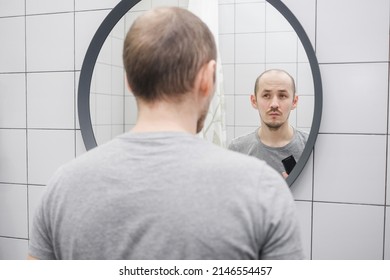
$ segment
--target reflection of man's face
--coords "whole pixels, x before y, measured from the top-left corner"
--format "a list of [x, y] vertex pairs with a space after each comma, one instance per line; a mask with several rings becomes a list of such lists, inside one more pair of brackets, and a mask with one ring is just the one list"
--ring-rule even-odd
[[258, 89], [256, 95], [251, 95], [251, 102], [253, 107], [258, 110], [262, 124], [273, 130], [277, 130], [283, 126], [288, 125], [288, 120], [291, 110], [296, 108], [298, 97], [294, 95], [291, 78], [283, 72], [271, 71], [272, 72], [265, 73], [258, 82]]

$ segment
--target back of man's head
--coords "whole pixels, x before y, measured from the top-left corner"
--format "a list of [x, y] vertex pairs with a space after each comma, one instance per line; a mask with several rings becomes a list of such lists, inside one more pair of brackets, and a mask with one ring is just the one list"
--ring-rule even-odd
[[187, 10], [175, 7], [168, 8], [158, 8], [147, 12], [138, 18], [131, 27], [125, 39], [123, 57], [128, 83], [134, 95], [146, 102], [152, 102], [164, 99], [178, 100], [182, 94], [188, 92], [193, 88], [196, 76], [203, 65], [216, 58], [216, 47], [213, 35], [205, 24], [196, 16]]

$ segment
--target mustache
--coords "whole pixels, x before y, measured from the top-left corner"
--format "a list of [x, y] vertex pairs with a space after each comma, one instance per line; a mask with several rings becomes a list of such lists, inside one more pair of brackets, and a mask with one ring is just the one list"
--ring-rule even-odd
[[272, 108], [268, 110], [267, 109], [266, 113], [276, 113], [274, 112], [281, 114], [282, 112], [277, 108]]

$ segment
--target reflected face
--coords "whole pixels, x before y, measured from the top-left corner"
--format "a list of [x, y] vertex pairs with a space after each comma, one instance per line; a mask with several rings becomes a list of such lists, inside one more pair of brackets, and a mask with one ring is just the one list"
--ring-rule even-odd
[[253, 95], [251, 95], [251, 103], [253, 107], [258, 110], [262, 126], [266, 126], [273, 130], [277, 130], [282, 127], [288, 125], [288, 119], [291, 111], [295, 109], [297, 105], [298, 97], [295, 95], [291, 79], [288, 75], [282, 72], [274, 71], [265, 73], [259, 80], [257, 92]]

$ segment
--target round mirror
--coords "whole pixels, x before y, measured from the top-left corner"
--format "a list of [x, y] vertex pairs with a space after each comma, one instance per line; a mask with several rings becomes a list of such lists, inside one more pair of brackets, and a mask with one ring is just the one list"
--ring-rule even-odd
[[[260, 124], [258, 112], [251, 107], [250, 99], [257, 76], [265, 70], [275, 68], [286, 70], [295, 80], [299, 100], [297, 108], [290, 115], [289, 122], [294, 127], [309, 133], [307, 143], [296, 165], [286, 180], [290, 187], [302, 170], [311, 154], [319, 129], [322, 111], [322, 89], [320, 72], [316, 56], [308, 37], [297, 19], [280, 0], [269, 0], [252, 3], [232, 4], [219, 4], [219, 18], [218, 41], [223, 81], [218, 96], [223, 127], [216, 140], [215, 133], [210, 140], [225, 147], [234, 138], [254, 131]], [[105, 18], [92, 40], [88, 49], [81, 69], [78, 96], [78, 111], [82, 136], [87, 150], [91, 149], [110, 140], [114, 137], [130, 130], [135, 123], [137, 114], [135, 97], [126, 89], [122, 59], [122, 49], [125, 36], [134, 19], [148, 9], [154, 8], [151, 0], [122, 0]], [[187, 9], [189, 1], [179, 1], [167, 1], [167, 5], [176, 4]]]

